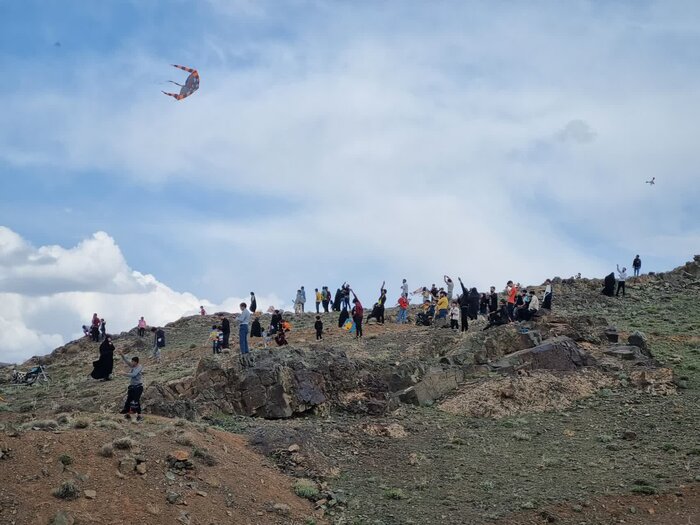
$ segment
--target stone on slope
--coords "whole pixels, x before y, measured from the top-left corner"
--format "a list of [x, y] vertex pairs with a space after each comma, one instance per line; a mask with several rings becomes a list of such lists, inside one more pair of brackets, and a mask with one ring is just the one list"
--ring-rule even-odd
[[569, 337], [562, 336], [550, 339], [536, 347], [516, 352], [506, 356], [491, 365], [496, 371], [511, 372], [518, 370], [535, 370], [540, 369], [565, 371], [574, 370], [595, 364], [595, 360], [584, 351]]

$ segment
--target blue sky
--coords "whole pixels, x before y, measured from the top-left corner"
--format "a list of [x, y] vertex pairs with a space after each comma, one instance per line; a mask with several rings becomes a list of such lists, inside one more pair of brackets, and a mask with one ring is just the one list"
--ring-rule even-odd
[[[646, 270], [668, 269], [690, 258], [700, 245], [697, 123], [700, 119], [700, 4], [688, 1], [571, 2], [273, 1], [0, 1], [0, 71], [11, 71], [0, 131], [0, 225], [9, 229], [4, 242], [22, 247], [5, 251], [0, 284], [30, 269], [42, 250], [73, 261], [102, 249], [121, 263], [98, 275], [103, 282], [124, 283], [126, 297], [138, 281], [155, 314], [189, 311], [194, 303], [229, 304], [252, 289], [272, 301], [289, 303], [298, 285], [334, 287], [347, 279], [369, 303], [384, 278], [394, 294], [403, 276], [414, 286], [436, 282], [445, 272], [482, 288], [511, 279], [534, 283], [554, 275], [603, 275], [641, 253]], [[9, 297], [16, 309], [0, 311], [6, 325], [20, 328], [0, 342], [0, 349], [26, 346], [20, 339], [30, 333], [50, 344], [73, 335], [79, 318], [45, 332], [27, 324], [27, 311], [38, 312], [38, 301], [56, 305], [55, 291], [44, 280], [33, 295]], [[107, 298], [125, 308], [121, 289], [77, 282], [69, 300], [91, 312], [99, 304], [120, 329], [129, 326], [141, 301], [123, 318]], [[184, 80], [171, 62], [199, 68], [202, 89], [179, 103], [161, 94], [168, 80]], [[125, 276], [130, 270], [154, 276], [158, 286]], [[658, 182], [653, 188], [643, 183], [654, 175]], [[65, 252], [41, 248], [58, 244]]]

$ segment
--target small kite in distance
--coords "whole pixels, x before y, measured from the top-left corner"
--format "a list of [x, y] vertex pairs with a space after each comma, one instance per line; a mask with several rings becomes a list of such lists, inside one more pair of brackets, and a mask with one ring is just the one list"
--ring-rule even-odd
[[173, 67], [181, 69], [190, 73], [186, 80], [184, 85], [173, 81], [168, 81], [181, 87], [179, 94], [162, 91], [164, 94], [174, 98], [177, 100], [181, 100], [193, 94], [199, 88], [200, 78], [197, 70], [183, 66], [173, 64]]
[[652, 179], [647, 181], [645, 181], [645, 183], [651, 185], [655, 185], [655, 177], [652, 177]]

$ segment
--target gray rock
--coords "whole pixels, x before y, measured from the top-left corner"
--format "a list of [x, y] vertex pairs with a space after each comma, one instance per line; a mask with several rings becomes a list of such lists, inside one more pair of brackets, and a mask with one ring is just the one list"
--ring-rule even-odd
[[637, 347], [641, 350], [642, 354], [646, 356], [651, 358], [652, 356], [651, 352], [648, 346], [648, 341], [646, 335], [642, 332], [638, 331], [634, 331], [628, 338], [628, 344]]
[[71, 514], [61, 510], [57, 512], [52, 521], [52, 525], [74, 525], [75, 521], [74, 517]]
[[567, 337], [557, 337], [546, 341], [542, 344], [533, 348], [519, 351], [504, 357], [496, 363], [491, 365], [494, 370], [509, 373], [518, 370], [533, 370], [540, 369], [566, 371], [574, 370], [595, 364], [595, 360], [583, 350], [571, 339]]
[[136, 459], [129, 456], [125, 456], [119, 463], [119, 472], [125, 475], [131, 473], [136, 469], [137, 463]]
[[170, 504], [175, 504], [179, 502], [181, 498], [181, 494], [172, 491], [168, 491], [166, 495], [166, 501]]

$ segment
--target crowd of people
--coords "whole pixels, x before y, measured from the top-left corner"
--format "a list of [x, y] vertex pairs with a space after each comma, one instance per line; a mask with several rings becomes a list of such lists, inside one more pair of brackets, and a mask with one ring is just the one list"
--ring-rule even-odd
[[[410, 293], [406, 278], [402, 280], [400, 294], [396, 302], [395, 323], [408, 324], [408, 311], [413, 297], [419, 297], [420, 305], [415, 322], [418, 326], [436, 326], [464, 332], [469, 331], [469, 322], [480, 318], [486, 321], [483, 330], [510, 323], [531, 320], [537, 317], [542, 309], [551, 310], [553, 298], [552, 280], [546, 279], [541, 300], [534, 289], [523, 289], [519, 283], [509, 280], [500, 295], [492, 285], [488, 292], [479, 292], [476, 287], [468, 287], [458, 278], [461, 293], [455, 295], [455, 284], [451, 277], [443, 275], [444, 286], [421, 287]], [[324, 326], [321, 313], [338, 312], [338, 326], [359, 339], [363, 337], [363, 325], [374, 319], [377, 324], [384, 324], [387, 301], [386, 283], [382, 281], [376, 301], [365, 320], [365, 309], [357, 294], [346, 281], [332, 295], [328, 286], [314, 289], [316, 318], [313, 326], [317, 342], [323, 338]], [[250, 292], [250, 306], [244, 302], [239, 304], [240, 312], [234, 318], [238, 325], [238, 337], [241, 364], [245, 367], [251, 366], [249, 338], [261, 338], [265, 349], [272, 340], [280, 347], [288, 344], [286, 335], [293, 328], [281, 309], [269, 308], [269, 325], [264, 328], [261, 322], [262, 312], [258, 311], [255, 293]], [[96, 342], [100, 342], [98, 359], [94, 363], [90, 376], [96, 380], [109, 381], [113, 372], [115, 347], [106, 331], [106, 321], [95, 313], [89, 326], [83, 325], [85, 336]], [[121, 413], [129, 418], [136, 413], [137, 421], [141, 419], [140, 399], [143, 392], [143, 369], [138, 356], [133, 356], [130, 361], [122, 351], [121, 359], [129, 369], [123, 375], [130, 378], [126, 401]], [[219, 323], [213, 325], [207, 341], [215, 355], [230, 349], [231, 321], [223, 314], [219, 314]], [[613, 272], [604, 279], [603, 293], [612, 296], [626, 293], [627, 269], [617, 265], [617, 281]], [[165, 347], [165, 331], [158, 327], [150, 327], [153, 334], [152, 358], [156, 364], [160, 362], [161, 349]], [[295, 314], [305, 313], [306, 295], [305, 289], [302, 285], [297, 291], [293, 304]], [[137, 323], [137, 335], [143, 338], [149, 326], [142, 316]], [[640, 274], [641, 260], [638, 254], [633, 261], [634, 277]], [[207, 315], [204, 307], [200, 306], [200, 315]]]

